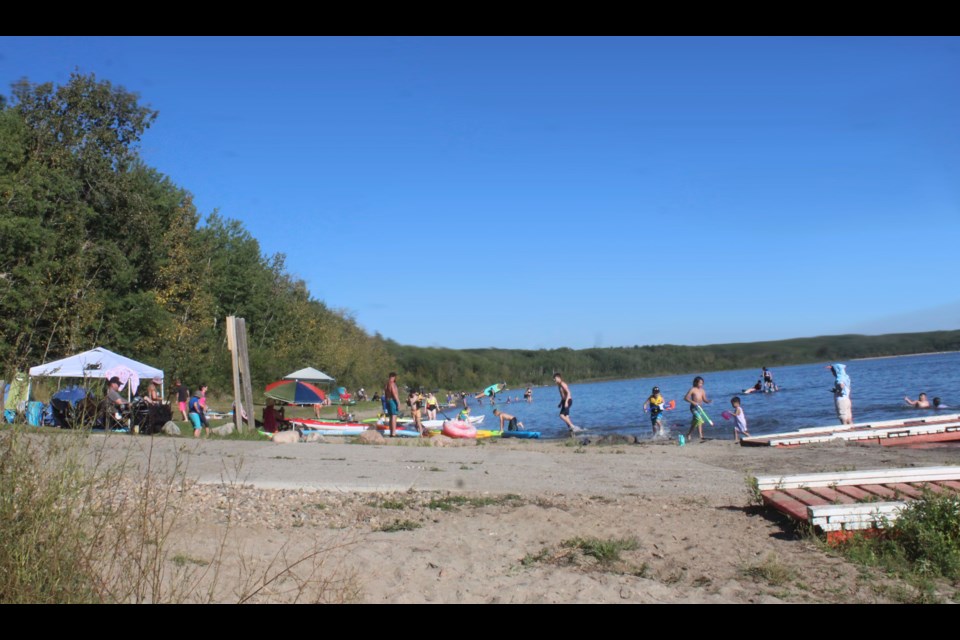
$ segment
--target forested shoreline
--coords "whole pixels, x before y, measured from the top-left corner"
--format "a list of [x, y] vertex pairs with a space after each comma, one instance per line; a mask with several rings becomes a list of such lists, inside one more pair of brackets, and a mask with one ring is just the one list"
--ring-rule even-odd
[[[817, 362], [847, 361], [853, 359], [960, 350], [960, 331], [890, 334], [877, 336], [851, 335], [826, 336], [774, 341], [696, 346], [661, 345], [583, 349], [523, 350], [477, 349], [458, 350], [404, 346], [388, 340], [388, 351], [397, 359], [406, 375], [404, 383], [432, 388], [461, 387], [465, 389], [480, 388], [498, 380], [507, 380], [512, 386], [550, 384], [553, 371], [562, 371], [565, 380], [621, 379], [685, 373], [696, 373], [766, 366], [770, 367]], [[445, 382], [452, 379], [460, 384]]]
[[127, 90], [90, 75], [75, 74], [64, 85], [16, 83], [9, 97], [0, 96], [0, 372], [7, 380], [12, 372], [98, 346], [141, 360], [195, 385], [203, 380], [216, 389], [229, 389], [231, 374], [224, 329], [226, 315], [246, 318], [252, 378], [256, 389], [306, 365], [321, 368], [347, 387], [379, 387], [389, 370], [398, 370], [402, 384], [435, 389], [478, 389], [500, 379], [514, 385], [547, 384], [556, 369], [572, 381], [769, 366], [960, 349], [960, 331], [865, 336], [853, 335], [691, 347], [666, 345], [574, 350], [447, 349], [407, 346], [367, 333], [350, 314], [312, 297], [303, 281], [286, 270], [283, 254], [268, 255], [240, 222], [214, 212], [199, 213], [189, 192], [143, 162], [138, 152], [140, 141], [159, 115]]

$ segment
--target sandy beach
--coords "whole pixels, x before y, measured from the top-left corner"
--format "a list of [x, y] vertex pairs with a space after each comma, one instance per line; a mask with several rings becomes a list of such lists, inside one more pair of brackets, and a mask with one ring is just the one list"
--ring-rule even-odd
[[[910, 600], [910, 587], [877, 571], [851, 564], [793, 528], [783, 517], [754, 503], [745, 478], [752, 473], [789, 473], [957, 464], [960, 448], [913, 449], [833, 444], [786, 450], [743, 448], [719, 439], [680, 447], [673, 442], [584, 446], [572, 441], [460, 441], [441, 447], [402, 438], [383, 445], [353, 444], [334, 437], [324, 442], [281, 445], [267, 442], [93, 436], [91, 443], [114, 459], [124, 457], [162, 475], [179, 463], [192, 483], [183, 493], [173, 561], [202, 573], [225, 540], [230, 550], [217, 577], [216, 600], [236, 601], [241, 583], [307, 555], [311, 570], [297, 579], [286, 574], [257, 591], [251, 601], [311, 600], [376, 603], [675, 603], [890, 602]], [[616, 548], [609, 556], [597, 551], [600, 541]], [[955, 598], [955, 590], [944, 584], [942, 599]]]

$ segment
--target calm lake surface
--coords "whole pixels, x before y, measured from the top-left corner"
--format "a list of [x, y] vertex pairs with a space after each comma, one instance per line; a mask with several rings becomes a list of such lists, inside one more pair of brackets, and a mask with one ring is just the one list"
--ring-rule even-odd
[[[689, 428], [690, 412], [683, 398], [697, 374], [705, 379], [705, 390], [712, 404], [704, 405], [715, 426], [704, 425], [704, 434], [706, 438], [733, 439], [733, 423], [722, 418], [720, 413], [731, 408], [730, 398], [740, 396], [751, 436], [783, 432], [814, 426], [839, 424], [835, 413], [832, 393], [833, 377], [822, 363], [773, 368], [774, 379], [780, 388], [780, 392], [743, 394], [742, 390], [753, 385], [759, 377], [760, 369], [685, 374], [672, 376], [579, 384], [569, 384], [574, 399], [570, 419], [593, 434], [622, 433], [647, 438], [651, 435], [649, 415], [643, 413], [642, 406], [654, 385], [659, 386], [665, 401], [676, 400], [676, 409], [664, 413], [664, 423], [673, 437]], [[854, 422], [897, 419], [917, 415], [934, 415], [934, 410], [916, 410], [906, 405], [902, 399], [906, 395], [915, 400], [921, 391], [926, 392], [930, 400], [938, 396], [951, 408], [943, 413], [960, 413], [960, 352], [845, 361], [851, 382]], [[519, 418], [527, 429], [540, 431], [544, 438], [567, 438], [567, 429], [558, 416], [559, 391], [554, 386], [534, 388], [533, 403], [522, 402], [523, 388], [511, 389], [499, 395], [496, 407]], [[495, 428], [498, 423], [487, 400], [480, 406], [470, 397], [470, 405], [473, 415], [487, 414], [483, 428]]]

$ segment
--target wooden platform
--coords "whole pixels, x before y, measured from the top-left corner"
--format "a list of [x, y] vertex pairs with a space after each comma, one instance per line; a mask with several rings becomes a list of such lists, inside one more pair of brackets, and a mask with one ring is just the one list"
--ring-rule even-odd
[[960, 466], [943, 466], [939, 467], [888, 469], [861, 471], [789, 475], [779, 476], [756, 476], [754, 480], [764, 503], [798, 520], [808, 521], [833, 539], [846, 531], [880, 528], [897, 518], [901, 509], [911, 500], [921, 497], [925, 491], [960, 495]]
[[960, 441], [960, 414], [920, 417], [909, 419], [859, 423], [851, 425], [824, 426], [807, 428], [792, 432], [742, 438], [739, 443], [743, 446], [762, 446], [789, 447], [840, 440], [868, 444], [872, 443], [885, 446]]

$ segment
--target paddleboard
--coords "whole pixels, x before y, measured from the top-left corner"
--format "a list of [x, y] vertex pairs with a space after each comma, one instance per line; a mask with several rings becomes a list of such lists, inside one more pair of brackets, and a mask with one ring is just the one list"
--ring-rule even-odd
[[505, 438], [539, 439], [541, 435], [539, 431], [505, 431], [500, 435]]

